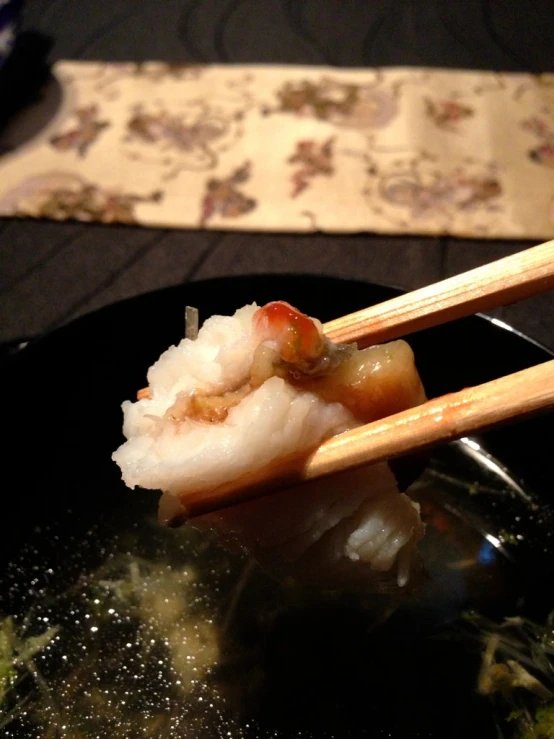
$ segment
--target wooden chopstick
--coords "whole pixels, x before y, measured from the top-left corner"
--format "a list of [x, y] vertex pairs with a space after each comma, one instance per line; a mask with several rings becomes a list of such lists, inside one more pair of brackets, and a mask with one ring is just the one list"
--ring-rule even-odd
[[324, 331], [331, 340], [337, 343], [357, 342], [360, 348], [373, 344], [383, 342], [456, 319], [512, 303], [554, 288], [554, 241], [550, 241], [412, 292], [324, 324]]
[[503, 422], [540, 411], [554, 408], [554, 359], [544, 363], [478, 386], [440, 397], [408, 410], [338, 435], [325, 442], [307, 458], [303, 456], [286, 460], [210, 490], [203, 490], [183, 496], [182, 503], [189, 517], [202, 515], [314, 479], [425, 449], [436, 444], [489, 428]]

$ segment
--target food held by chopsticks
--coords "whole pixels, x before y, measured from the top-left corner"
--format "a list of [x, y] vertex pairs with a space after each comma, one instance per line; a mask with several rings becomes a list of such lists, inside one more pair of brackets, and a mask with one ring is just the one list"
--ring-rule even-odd
[[[417, 507], [398, 488], [386, 460], [530, 413], [554, 407], [554, 360], [485, 384], [427, 402], [411, 351], [404, 341], [368, 347], [376, 337], [389, 339], [554, 288], [554, 240], [328, 324], [324, 327], [283, 302], [244, 307], [232, 317], [214, 317], [207, 322], [196, 341], [187, 340], [168, 350], [148, 372], [149, 387], [139, 392], [137, 403], [124, 403], [126, 443], [113, 455], [128, 485], [162, 489], [159, 518], [167, 523], [210, 512], [209, 521], [228, 538], [246, 546], [257, 558], [303, 579], [328, 583], [366, 576], [367, 571], [392, 573], [401, 585], [407, 582], [414, 549], [423, 532]], [[280, 488], [280, 495], [255, 501], [260, 496]], [[366, 349], [331, 341], [361, 342]], [[286, 490], [304, 481], [302, 490]]]
[[[261, 307], [246, 306], [230, 317], [214, 316], [206, 321], [196, 340], [184, 339], [178, 346], [169, 348], [148, 371], [148, 392], [140, 391], [138, 402], [124, 402], [124, 432], [127, 440], [114, 455], [128, 485], [164, 490], [160, 505], [160, 519], [167, 523], [185, 518], [191, 497], [295, 456], [304, 457], [330, 436], [415, 406], [426, 400], [410, 347], [403, 340], [359, 350], [353, 345], [334, 344], [325, 337], [321, 324], [281, 301]], [[407, 582], [415, 546], [424, 533], [417, 506], [399, 489], [387, 463], [382, 463], [260, 500], [245, 503], [209, 517], [209, 523], [271, 567], [307, 580], [327, 584], [388, 574], [401, 585]]]

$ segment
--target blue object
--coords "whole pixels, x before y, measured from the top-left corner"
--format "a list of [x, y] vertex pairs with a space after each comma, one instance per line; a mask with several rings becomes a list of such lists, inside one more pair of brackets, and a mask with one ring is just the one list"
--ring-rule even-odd
[[21, 14], [23, 5], [23, 0], [0, 0], [0, 68], [5, 63], [15, 46], [16, 40], [20, 27]]
[[497, 553], [492, 543], [484, 539], [481, 546], [477, 559], [478, 559], [479, 564], [487, 566], [494, 564], [497, 556]]

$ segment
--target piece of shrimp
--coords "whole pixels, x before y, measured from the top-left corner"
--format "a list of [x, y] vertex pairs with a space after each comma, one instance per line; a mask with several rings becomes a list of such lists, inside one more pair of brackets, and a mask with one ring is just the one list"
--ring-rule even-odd
[[[229, 409], [272, 376], [278, 375], [299, 389], [313, 392], [328, 402], [337, 402], [348, 408], [360, 422], [371, 422], [424, 402], [425, 394], [414, 363], [413, 352], [405, 341], [398, 341], [358, 350], [355, 345], [338, 345], [331, 342], [324, 336], [322, 324], [283, 301], [275, 301], [257, 309], [253, 316], [253, 329], [258, 343], [254, 353], [248, 383], [218, 397], [197, 397], [185, 415], [212, 422], [224, 421]], [[144, 388], [137, 393], [138, 400], [151, 397], [149, 388]]]

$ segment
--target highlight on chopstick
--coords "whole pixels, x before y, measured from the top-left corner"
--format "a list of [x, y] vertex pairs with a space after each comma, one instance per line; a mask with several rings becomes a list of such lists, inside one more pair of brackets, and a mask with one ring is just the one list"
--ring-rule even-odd
[[[139, 392], [138, 401], [123, 403], [125, 443], [113, 454], [127, 485], [163, 490], [159, 518], [166, 524], [184, 519], [189, 498], [299, 454], [307, 455], [331, 436], [423, 403], [426, 396], [409, 346], [403, 340], [359, 350], [353, 345], [333, 344], [324, 334], [320, 323], [281, 301], [262, 306], [248, 305], [231, 316], [215, 316], [207, 320], [195, 340], [185, 339], [165, 352], [148, 372], [148, 389]], [[204, 518], [201, 524], [215, 527], [228, 541], [246, 548], [263, 564], [282, 573], [327, 586], [345, 582], [370, 581], [377, 587], [406, 584], [414, 561], [415, 548], [424, 531], [417, 506], [399, 488], [387, 462], [318, 481], [259, 500], [249, 501]]]

